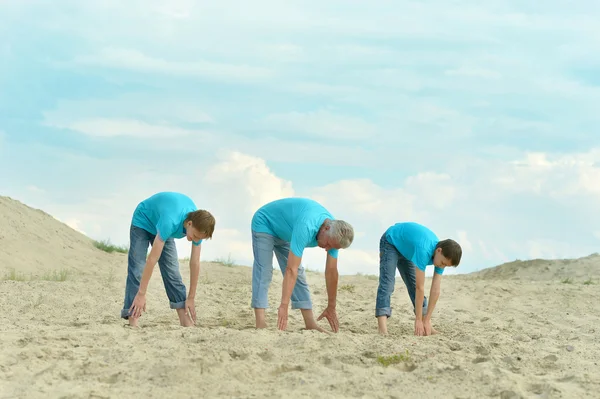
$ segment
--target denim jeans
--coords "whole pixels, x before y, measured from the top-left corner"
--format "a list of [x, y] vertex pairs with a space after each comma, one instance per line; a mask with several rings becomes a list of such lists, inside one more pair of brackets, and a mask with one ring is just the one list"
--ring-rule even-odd
[[[288, 256], [290, 249], [289, 242], [282, 240], [269, 234], [252, 231], [252, 242], [254, 257], [252, 276], [252, 293], [251, 308], [268, 308], [268, 292], [273, 274], [273, 252], [276, 256], [282, 273], [284, 276], [287, 266]], [[301, 264], [298, 270], [297, 279], [291, 297], [292, 309], [312, 309], [312, 305], [304, 268]]]
[[[127, 319], [129, 315], [129, 310], [139, 289], [142, 274], [145, 267], [149, 245], [153, 244], [155, 235], [141, 228], [131, 225], [130, 228], [130, 246], [128, 254], [128, 272], [125, 291], [124, 306], [121, 312], [121, 317]], [[179, 271], [179, 265], [176, 246], [172, 238], [166, 241], [162, 252], [158, 262], [165, 289], [169, 300], [171, 309], [183, 309], [185, 306], [186, 294], [186, 289]]]
[[[391, 317], [391, 296], [394, 291], [395, 281], [395, 273], [397, 268], [407, 289], [408, 293], [413, 305], [413, 313], [416, 313], [415, 307], [416, 285], [415, 264], [403, 256], [392, 244], [388, 242], [384, 234], [380, 240], [380, 272], [376, 303], [376, 317], [383, 316]], [[426, 316], [427, 310], [427, 298], [424, 296], [422, 314]]]

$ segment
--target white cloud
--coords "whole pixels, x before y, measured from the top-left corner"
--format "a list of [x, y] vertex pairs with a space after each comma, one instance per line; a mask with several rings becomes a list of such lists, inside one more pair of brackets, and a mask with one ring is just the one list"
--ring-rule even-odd
[[155, 125], [146, 123], [138, 120], [122, 119], [89, 118], [91, 119], [78, 120], [63, 122], [48, 120], [44, 123], [49, 126], [68, 129], [91, 136], [108, 138], [122, 136], [128, 136], [140, 138], [161, 138], [168, 139], [193, 135], [197, 137], [205, 135], [207, 133], [166, 125]]
[[366, 139], [370, 137], [374, 134], [374, 127], [359, 118], [355, 117], [335, 114], [328, 111], [318, 111], [305, 113], [295, 112], [269, 115], [265, 119], [267, 126], [284, 132], [288, 131], [300, 134], [308, 134], [333, 139], [351, 140]]
[[26, 187], [28, 190], [34, 193], [41, 194], [45, 192], [46, 191], [34, 185], [30, 185]]
[[193, 77], [204, 77], [216, 79], [233, 79], [243, 81], [249, 81], [264, 80], [272, 76], [272, 71], [265, 68], [245, 65], [236, 65], [199, 60], [180, 62], [166, 60], [149, 56], [135, 49], [109, 48], [102, 49], [98, 54], [77, 56], [72, 63], [85, 66], [99, 66], [113, 68], [119, 68], [150, 73], [171, 74]]
[[500, 73], [490, 69], [483, 68], [472, 66], [462, 66], [455, 69], [446, 70], [445, 74], [451, 76], [463, 76], [480, 78], [489, 79], [498, 79], [503, 76]]

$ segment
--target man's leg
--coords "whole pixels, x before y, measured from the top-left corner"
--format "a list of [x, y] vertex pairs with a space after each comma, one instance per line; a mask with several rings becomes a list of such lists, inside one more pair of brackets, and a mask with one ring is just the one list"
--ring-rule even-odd
[[[318, 326], [314, 317], [310, 296], [310, 292], [307, 284], [305, 270], [302, 264], [300, 264], [298, 271], [297, 279], [291, 296], [292, 309], [300, 309], [307, 329], [315, 329], [321, 331], [326, 331]], [[289, 243], [280, 239], [275, 239], [274, 251], [278, 261], [282, 274], [284, 275], [287, 268], [287, 264], [289, 251]]]
[[183, 282], [179, 268], [179, 264], [176, 246], [172, 237], [165, 242], [161, 255], [158, 261], [163, 282], [170, 305], [170, 309], [176, 309], [180, 322], [180, 326], [188, 327], [194, 324], [190, 317], [186, 313], [185, 306], [186, 296], [186, 288]]
[[130, 312], [129, 310], [139, 289], [140, 281], [146, 262], [147, 252], [149, 246], [154, 237], [151, 233], [132, 225], [130, 227], [130, 245], [128, 253], [128, 272], [127, 276], [123, 309], [121, 311], [121, 317], [128, 320], [131, 326], [137, 327], [138, 322], [138, 318], [129, 317]]
[[391, 317], [391, 297], [394, 291], [395, 281], [396, 265], [398, 261], [399, 253], [395, 247], [387, 241], [384, 234], [380, 240], [380, 267], [379, 284], [377, 292], [376, 305], [376, 316], [378, 320], [378, 330], [381, 335], [387, 335], [387, 318]]
[[265, 233], [257, 233], [252, 230], [252, 243], [254, 258], [252, 273], [252, 296], [251, 305], [255, 310], [256, 328], [266, 328], [265, 310], [268, 306], [268, 291], [272, 279], [273, 269], [272, 258], [273, 260], [273, 249], [275, 237]]
[[[407, 288], [407, 291], [413, 305], [413, 313], [417, 314], [415, 309], [416, 297], [416, 267], [414, 263], [410, 261], [400, 254], [397, 262], [397, 266], [401, 276]], [[427, 297], [424, 295], [422, 312], [423, 316], [427, 314]]]

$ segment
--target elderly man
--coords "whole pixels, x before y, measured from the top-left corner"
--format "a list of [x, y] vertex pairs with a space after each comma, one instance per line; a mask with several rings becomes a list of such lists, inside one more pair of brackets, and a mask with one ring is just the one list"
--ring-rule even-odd
[[341, 220], [335, 220], [328, 210], [314, 200], [303, 198], [284, 198], [266, 204], [256, 211], [253, 217], [251, 226], [254, 257], [252, 283], [252, 299], [251, 306], [255, 309], [256, 328], [266, 328], [265, 310], [268, 306], [268, 291], [273, 272], [273, 252], [277, 258], [283, 277], [281, 304], [278, 310], [278, 329], [286, 330], [290, 298], [292, 303], [292, 309], [300, 309], [307, 329], [315, 329], [323, 332], [314, 319], [311, 300], [304, 269], [300, 262], [305, 248], [318, 246], [325, 249], [327, 253], [325, 271], [325, 276], [328, 298], [328, 306], [316, 321], [326, 318], [334, 332], [338, 332], [339, 326], [336, 311], [336, 297], [338, 278], [337, 263], [338, 249], [350, 247], [355, 234], [351, 225]]

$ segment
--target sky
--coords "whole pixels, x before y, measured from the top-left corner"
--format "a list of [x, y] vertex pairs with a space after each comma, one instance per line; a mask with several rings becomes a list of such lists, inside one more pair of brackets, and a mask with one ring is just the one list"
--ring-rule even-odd
[[[600, 241], [600, 59], [600, 2], [594, 1], [456, 1], [354, 1], [180, 1], [131, 0], [46, 1], [0, 0], [0, 193], [44, 211], [93, 238], [127, 246], [132, 213], [138, 202], [159, 191], [177, 191], [189, 195], [200, 209], [210, 210], [218, 220], [214, 236], [202, 246], [203, 261], [229, 257], [240, 265], [252, 265], [250, 222], [255, 209], [272, 200], [292, 196], [310, 197], [322, 203], [336, 218], [348, 221], [356, 230], [352, 247], [340, 251], [340, 274], [378, 274], [379, 238], [389, 226], [402, 221], [417, 221], [432, 229], [440, 239], [453, 238], [461, 244], [464, 253], [460, 266], [447, 273], [468, 273], [517, 259], [582, 257], [598, 251]], [[324, 271], [325, 250], [308, 248], [302, 262], [309, 269]], [[189, 256], [189, 242], [177, 240], [180, 257]]]

